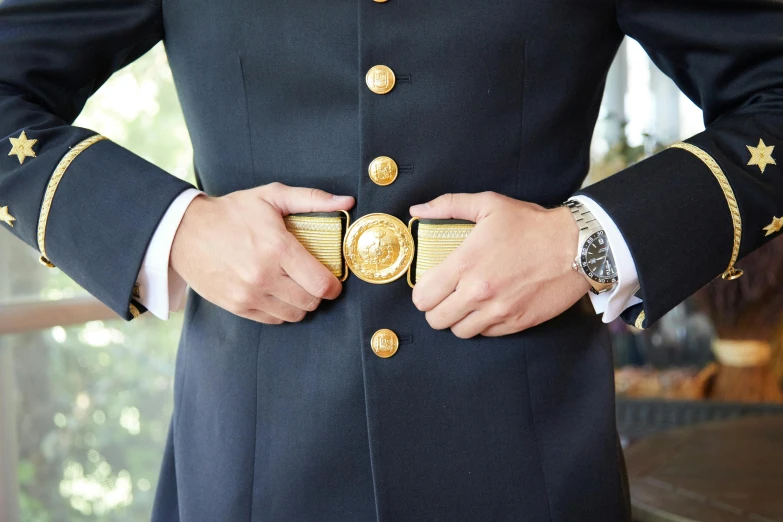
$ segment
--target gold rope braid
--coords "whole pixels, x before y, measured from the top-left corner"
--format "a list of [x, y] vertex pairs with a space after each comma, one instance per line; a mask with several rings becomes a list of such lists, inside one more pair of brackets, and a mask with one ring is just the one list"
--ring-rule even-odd
[[642, 311], [637, 318], [635, 322], [635, 327], [638, 329], [642, 330], [645, 328], [643, 327], [644, 321], [646, 316], [645, 311]]
[[685, 150], [693, 154], [703, 162], [711, 171], [719, 183], [727, 202], [731, 214], [734, 232], [732, 255], [727, 269], [722, 275], [723, 280], [733, 280], [743, 276], [743, 271], [734, 267], [739, 255], [742, 233], [742, 221], [741, 216], [736, 198], [732, 188], [728, 180], [723, 171], [713, 157], [703, 150], [698, 147], [687, 143], [680, 142], [672, 145], [670, 148], [677, 148]]
[[140, 316], [140, 312], [136, 306], [132, 303], [130, 303], [129, 306], [129, 311], [132, 316], [134, 319], [139, 317]]
[[49, 260], [46, 252], [45, 239], [47, 225], [52, 203], [59, 184], [68, 168], [75, 158], [92, 145], [107, 138], [100, 135], [94, 135], [79, 143], [68, 151], [56, 167], [51, 177], [47, 186], [40, 211], [37, 230], [37, 237], [38, 247], [41, 254], [40, 262], [48, 267], [53, 268], [54, 264]]
[[284, 219], [285, 225], [288, 231], [304, 246], [306, 250], [338, 278], [345, 276], [342, 253], [342, 218], [338, 216], [332, 217], [288, 215]]

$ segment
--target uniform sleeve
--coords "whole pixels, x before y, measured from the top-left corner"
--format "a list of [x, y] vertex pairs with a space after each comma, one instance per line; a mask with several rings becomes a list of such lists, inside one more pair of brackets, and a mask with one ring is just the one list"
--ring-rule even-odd
[[5, 228], [41, 252], [42, 263], [57, 267], [127, 320], [137, 315], [143, 307], [132, 302], [133, 288], [148, 242], [170, 203], [189, 185], [94, 132], [71, 125], [88, 99], [112, 73], [141, 56], [163, 37], [159, 0], [3, 0], [0, 4], [0, 228]]
[[625, 238], [637, 268], [642, 302], [623, 312], [624, 321], [645, 328], [717, 276], [731, 281], [742, 275], [735, 262], [777, 236], [783, 225], [783, 173], [776, 158], [783, 153], [783, 0], [617, 0], [618, 21], [624, 32], [641, 43], [653, 60], [703, 110], [707, 130], [581, 192], [605, 208]]

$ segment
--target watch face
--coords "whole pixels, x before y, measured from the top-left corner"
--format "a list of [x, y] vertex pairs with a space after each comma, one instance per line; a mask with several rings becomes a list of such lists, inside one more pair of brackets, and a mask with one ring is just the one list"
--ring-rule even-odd
[[613, 283], [617, 282], [617, 272], [614, 260], [606, 237], [604, 231], [600, 230], [589, 237], [583, 245], [581, 253], [581, 265], [585, 274], [592, 279], [600, 283]]

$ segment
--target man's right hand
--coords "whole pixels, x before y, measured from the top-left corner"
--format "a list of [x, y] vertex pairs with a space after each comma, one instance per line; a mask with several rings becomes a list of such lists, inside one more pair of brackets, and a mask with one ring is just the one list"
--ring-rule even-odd
[[191, 204], [185, 214], [173, 242], [170, 265], [199, 295], [234, 314], [256, 321], [269, 324], [301, 321], [308, 311], [316, 310], [322, 299], [335, 299], [341, 292], [342, 286], [338, 279], [309, 253], [285, 228], [283, 217], [289, 214], [307, 212], [330, 212], [351, 209], [355, 200], [349, 196], [335, 196], [316, 189], [291, 187], [278, 183], [267, 185], [218, 197], [199, 196]]

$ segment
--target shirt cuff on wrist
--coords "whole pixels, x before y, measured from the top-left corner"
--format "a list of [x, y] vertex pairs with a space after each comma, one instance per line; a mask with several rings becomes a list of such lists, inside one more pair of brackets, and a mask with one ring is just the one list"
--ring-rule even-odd
[[153, 314], [160, 319], [168, 320], [170, 312], [181, 310], [188, 284], [169, 266], [171, 249], [178, 228], [190, 203], [203, 192], [196, 189], [187, 189], [174, 200], [158, 225], [147, 249], [137, 281], [141, 295], [137, 300]]

